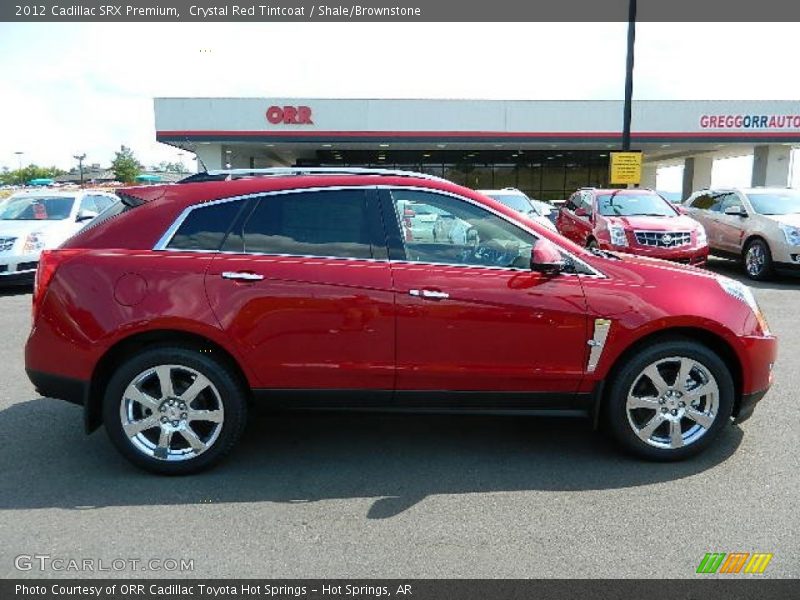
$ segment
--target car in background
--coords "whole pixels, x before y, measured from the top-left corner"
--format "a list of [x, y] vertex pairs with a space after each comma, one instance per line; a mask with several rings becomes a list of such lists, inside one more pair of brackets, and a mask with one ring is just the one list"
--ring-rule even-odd
[[558, 231], [567, 238], [585, 247], [616, 251], [669, 260], [697, 266], [706, 264], [709, 251], [705, 231], [702, 225], [682, 213], [682, 209], [671, 204], [654, 191], [646, 189], [606, 189], [586, 188], [577, 191], [559, 211], [557, 223]]
[[[305, 169], [205, 172], [184, 183], [121, 189], [124, 206], [41, 256], [32, 302], [32, 326], [25, 350], [25, 369], [39, 394], [80, 404], [87, 432], [103, 425], [116, 448], [135, 465], [158, 473], [183, 474], [208, 468], [231, 450], [243, 433], [250, 404], [301, 409], [368, 409], [582, 416], [603, 424], [624, 449], [650, 460], [680, 460], [708, 449], [733, 418], [747, 420], [771, 384], [778, 346], [750, 290], [739, 282], [706, 271], [625, 254], [591, 252], [481, 194], [436, 177], [407, 172]], [[434, 207], [469, 224], [473, 233], [465, 245], [404, 239], [400, 216], [409, 203]]]
[[552, 230], [556, 231], [554, 219], [551, 215], [556, 214], [552, 206], [545, 202], [532, 199], [518, 189], [511, 187], [498, 190], [477, 190], [478, 192], [487, 196], [495, 200]]
[[68, 192], [41, 190], [14, 194], [0, 202], [0, 284], [27, 284], [33, 281], [42, 250], [56, 248], [90, 222], [102, 212], [120, 201], [114, 194], [92, 190]]
[[431, 242], [436, 240], [436, 227], [441, 211], [435, 208], [422, 203], [421, 202], [404, 202], [400, 207], [399, 216], [403, 231], [404, 238], [408, 241], [413, 240]]
[[684, 206], [689, 215], [704, 225], [708, 235], [708, 241], [712, 254], [742, 260], [746, 274], [753, 280], [766, 280], [776, 272], [788, 273], [800, 271], [800, 190], [788, 188], [765, 188], [715, 188], [695, 192], [686, 201]]

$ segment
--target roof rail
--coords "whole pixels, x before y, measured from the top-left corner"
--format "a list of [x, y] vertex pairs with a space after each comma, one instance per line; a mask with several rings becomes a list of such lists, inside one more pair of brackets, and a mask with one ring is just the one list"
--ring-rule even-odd
[[246, 168], [217, 170], [210, 170], [192, 175], [181, 180], [177, 183], [188, 183], [208, 181], [223, 181], [249, 177], [271, 177], [314, 175], [365, 175], [411, 177], [441, 181], [447, 181], [442, 178], [433, 175], [411, 171], [390, 169], [357, 167], [275, 167], [271, 168], [250, 169]]

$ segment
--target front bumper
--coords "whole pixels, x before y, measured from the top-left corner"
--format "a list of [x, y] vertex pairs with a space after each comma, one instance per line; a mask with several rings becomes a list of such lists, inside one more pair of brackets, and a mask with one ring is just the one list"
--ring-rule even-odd
[[745, 421], [752, 415], [756, 405], [765, 395], [773, 383], [773, 369], [777, 359], [778, 345], [777, 338], [770, 336], [743, 336], [738, 339], [742, 342], [739, 354], [741, 361], [743, 380], [743, 390], [738, 403], [734, 410], [734, 416], [737, 423]]
[[7, 284], [23, 284], [32, 283], [38, 266], [39, 254], [31, 255], [11, 256], [5, 255], [0, 255], [0, 285]]
[[768, 389], [766, 389], [755, 393], [747, 394], [743, 394], [740, 400], [737, 414], [735, 416], [735, 421], [737, 424], [748, 420], [752, 415], [758, 402], [766, 395]]
[[609, 244], [601, 244], [601, 248], [603, 249], [640, 256], [682, 263], [696, 266], [700, 266], [706, 264], [708, 258], [709, 250], [707, 246], [685, 246], [677, 248], [662, 248], [647, 246], [632, 245], [628, 246], [613, 246]]

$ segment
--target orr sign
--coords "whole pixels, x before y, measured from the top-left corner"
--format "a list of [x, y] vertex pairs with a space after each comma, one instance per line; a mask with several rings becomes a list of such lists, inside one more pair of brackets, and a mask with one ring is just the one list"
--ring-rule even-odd
[[307, 106], [290, 106], [292, 105], [281, 106], [273, 105], [268, 108], [266, 112], [266, 118], [269, 123], [273, 125], [313, 125], [312, 114], [312, 109]]

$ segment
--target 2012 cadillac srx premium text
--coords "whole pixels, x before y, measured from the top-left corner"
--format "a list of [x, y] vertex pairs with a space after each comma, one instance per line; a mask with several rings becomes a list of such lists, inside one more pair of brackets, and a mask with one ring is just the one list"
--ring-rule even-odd
[[[306, 169], [201, 173], [180, 184], [123, 189], [122, 200], [61, 247], [42, 254], [33, 299], [33, 324], [26, 348], [26, 369], [40, 394], [82, 404], [87, 432], [103, 424], [116, 447], [134, 464], [159, 473], [188, 473], [210, 466], [232, 448], [242, 432], [251, 402], [283, 408], [355, 409], [585, 415], [604, 427], [626, 449], [651, 460], [683, 459], [708, 447], [731, 419], [745, 420], [770, 386], [778, 346], [750, 290], [738, 282], [691, 267], [649, 258], [584, 249], [498, 202], [447, 181], [418, 174], [391, 171]], [[415, 240], [403, 235], [403, 207], [411, 203], [433, 207], [436, 216], [469, 224], [462, 240]]]

